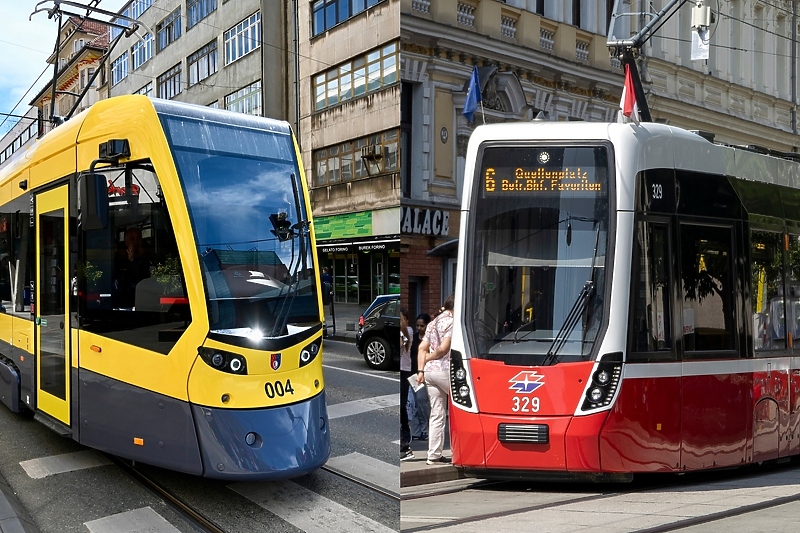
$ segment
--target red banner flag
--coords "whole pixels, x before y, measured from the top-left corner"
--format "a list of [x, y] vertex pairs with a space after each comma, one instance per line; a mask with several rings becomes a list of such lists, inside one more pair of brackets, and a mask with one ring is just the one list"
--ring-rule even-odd
[[639, 112], [636, 100], [634, 89], [632, 76], [629, 65], [625, 64], [625, 80], [620, 103], [620, 108], [622, 112], [622, 115], [632, 120], [637, 124], [639, 123]]

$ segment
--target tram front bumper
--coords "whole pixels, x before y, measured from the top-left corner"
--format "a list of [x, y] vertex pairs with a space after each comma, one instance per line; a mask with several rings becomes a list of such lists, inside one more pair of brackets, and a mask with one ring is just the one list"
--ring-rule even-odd
[[327, 460], [330, 454], [330, 441], [324, 391], [311, 399], [291, 405], [258, 409], [221, 409], [192, 405], [193, 412], [203, 464], [203, 476], [217, 479], [240, 480], [284, 479], [302, 476], [320, 468]]

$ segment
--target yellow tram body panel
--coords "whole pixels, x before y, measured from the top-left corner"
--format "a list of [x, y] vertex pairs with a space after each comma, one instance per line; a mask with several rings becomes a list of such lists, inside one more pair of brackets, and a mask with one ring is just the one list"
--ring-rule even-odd
[[[205, 347], [214, 349], [233, 350], [245, 357], [248, 363], [248, 373], [244, 375], [221, 373], [198, 359], [189, 376], [189, 400], [194, 404], [210, 407], [238, 409], [246, 409], [258, 407], [273, 407], [307, 400], [319, 394], [324, 388], [321, 353], [306, 366], [299, 367], [298, 363], [302, 346], [295, 346], [281, 351], [282, 364], [278, 370], [271, 370], [269, 351], [244, 349], [240, 347], [233, 348], [209, 339]], [[321, 338], [321, 334], [304, 342], [313, 342]], [[292, 393], [287, 392], [287, 383], [292, 388]]]

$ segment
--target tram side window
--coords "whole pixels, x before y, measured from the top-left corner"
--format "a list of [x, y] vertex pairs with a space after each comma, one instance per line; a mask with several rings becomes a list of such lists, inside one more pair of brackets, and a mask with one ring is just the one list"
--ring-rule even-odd
[[[754, 332], [753, 336], [755, 352], [786, 349], [786, 335], [785, 304], [783, 281], [783, 234], [753, 229], [750, 234], [751, 260], [752, 265], [751, 276], [751, 293]], [[790, 297], [789, 305], [792, 310], [794, 305]], [[800, 305], [800, 293], [796, 302]]]
[[668, 225], [661, 223], [639, 222], [637, 227], [634, 256], [638, 261], [633, 270], [634, 279], [632, 289], [631, 324], [630, 330], [631, 360], [671, 359], [675, 356], [672, 346], [670, 271], [668, 240]]
[[789, 235], [789, 240], [787, 254], [787, 287], [786, 291], [788, 295], [786, 309], [786, 321], [790, 336], [788, 340], [789, 346], [794, 349], [800, 349], [800, 346], [794, 347], [795, 341], [800, 335], [800, 235]]
[[99, 169], [108, 183], [109, 219], [106, 229], [84, 231], [78, 269], [81, 323], [83, 329], [154, 351], [167, 354], [191, 321], [182, 267], [175, 236], [157, 175], [147, 162], [139, 162], [116, 168]]
[[714, 227], [691, 224], [681, 224], [680, 232], [683, 335], [685, 352], [735, 350], [735, 335], [736, 327], [734, 305], [734, 281], [732, 265], [732, 227]]
[[24, 318], [31, 319], [30, 305], [32, 292], [31, 283], [33, 279], [34, 256], [33, 228], [30, 227], [30, 217], [28, 209], [30, 199], [26, 196], [18, 198], [12, 202], [0, 208], [0, 312], [17, 315]]

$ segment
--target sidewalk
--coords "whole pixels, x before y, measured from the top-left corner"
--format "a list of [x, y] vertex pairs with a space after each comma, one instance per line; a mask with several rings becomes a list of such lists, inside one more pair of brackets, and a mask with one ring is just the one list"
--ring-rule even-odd
[[[400, 462], [400, 481], [401, 493], [412, 491], [411, 487], [460, 479], [464, 477], [457, 469], [450, 464], [426, 465], [427, 458], [428, 440], [412, 440], [411, 447], [416, 458]], [[445, 427], [446, 435], [443, 452], [443, 456], [452, 458], [452, 452], [450, 448], [449, 429], [449, 423]]]
[[16, 497], [13, 491], [2, 476], [0, 474], [0, 533], [38, 533], [38, 529], [29, 518], [23, 507]]

